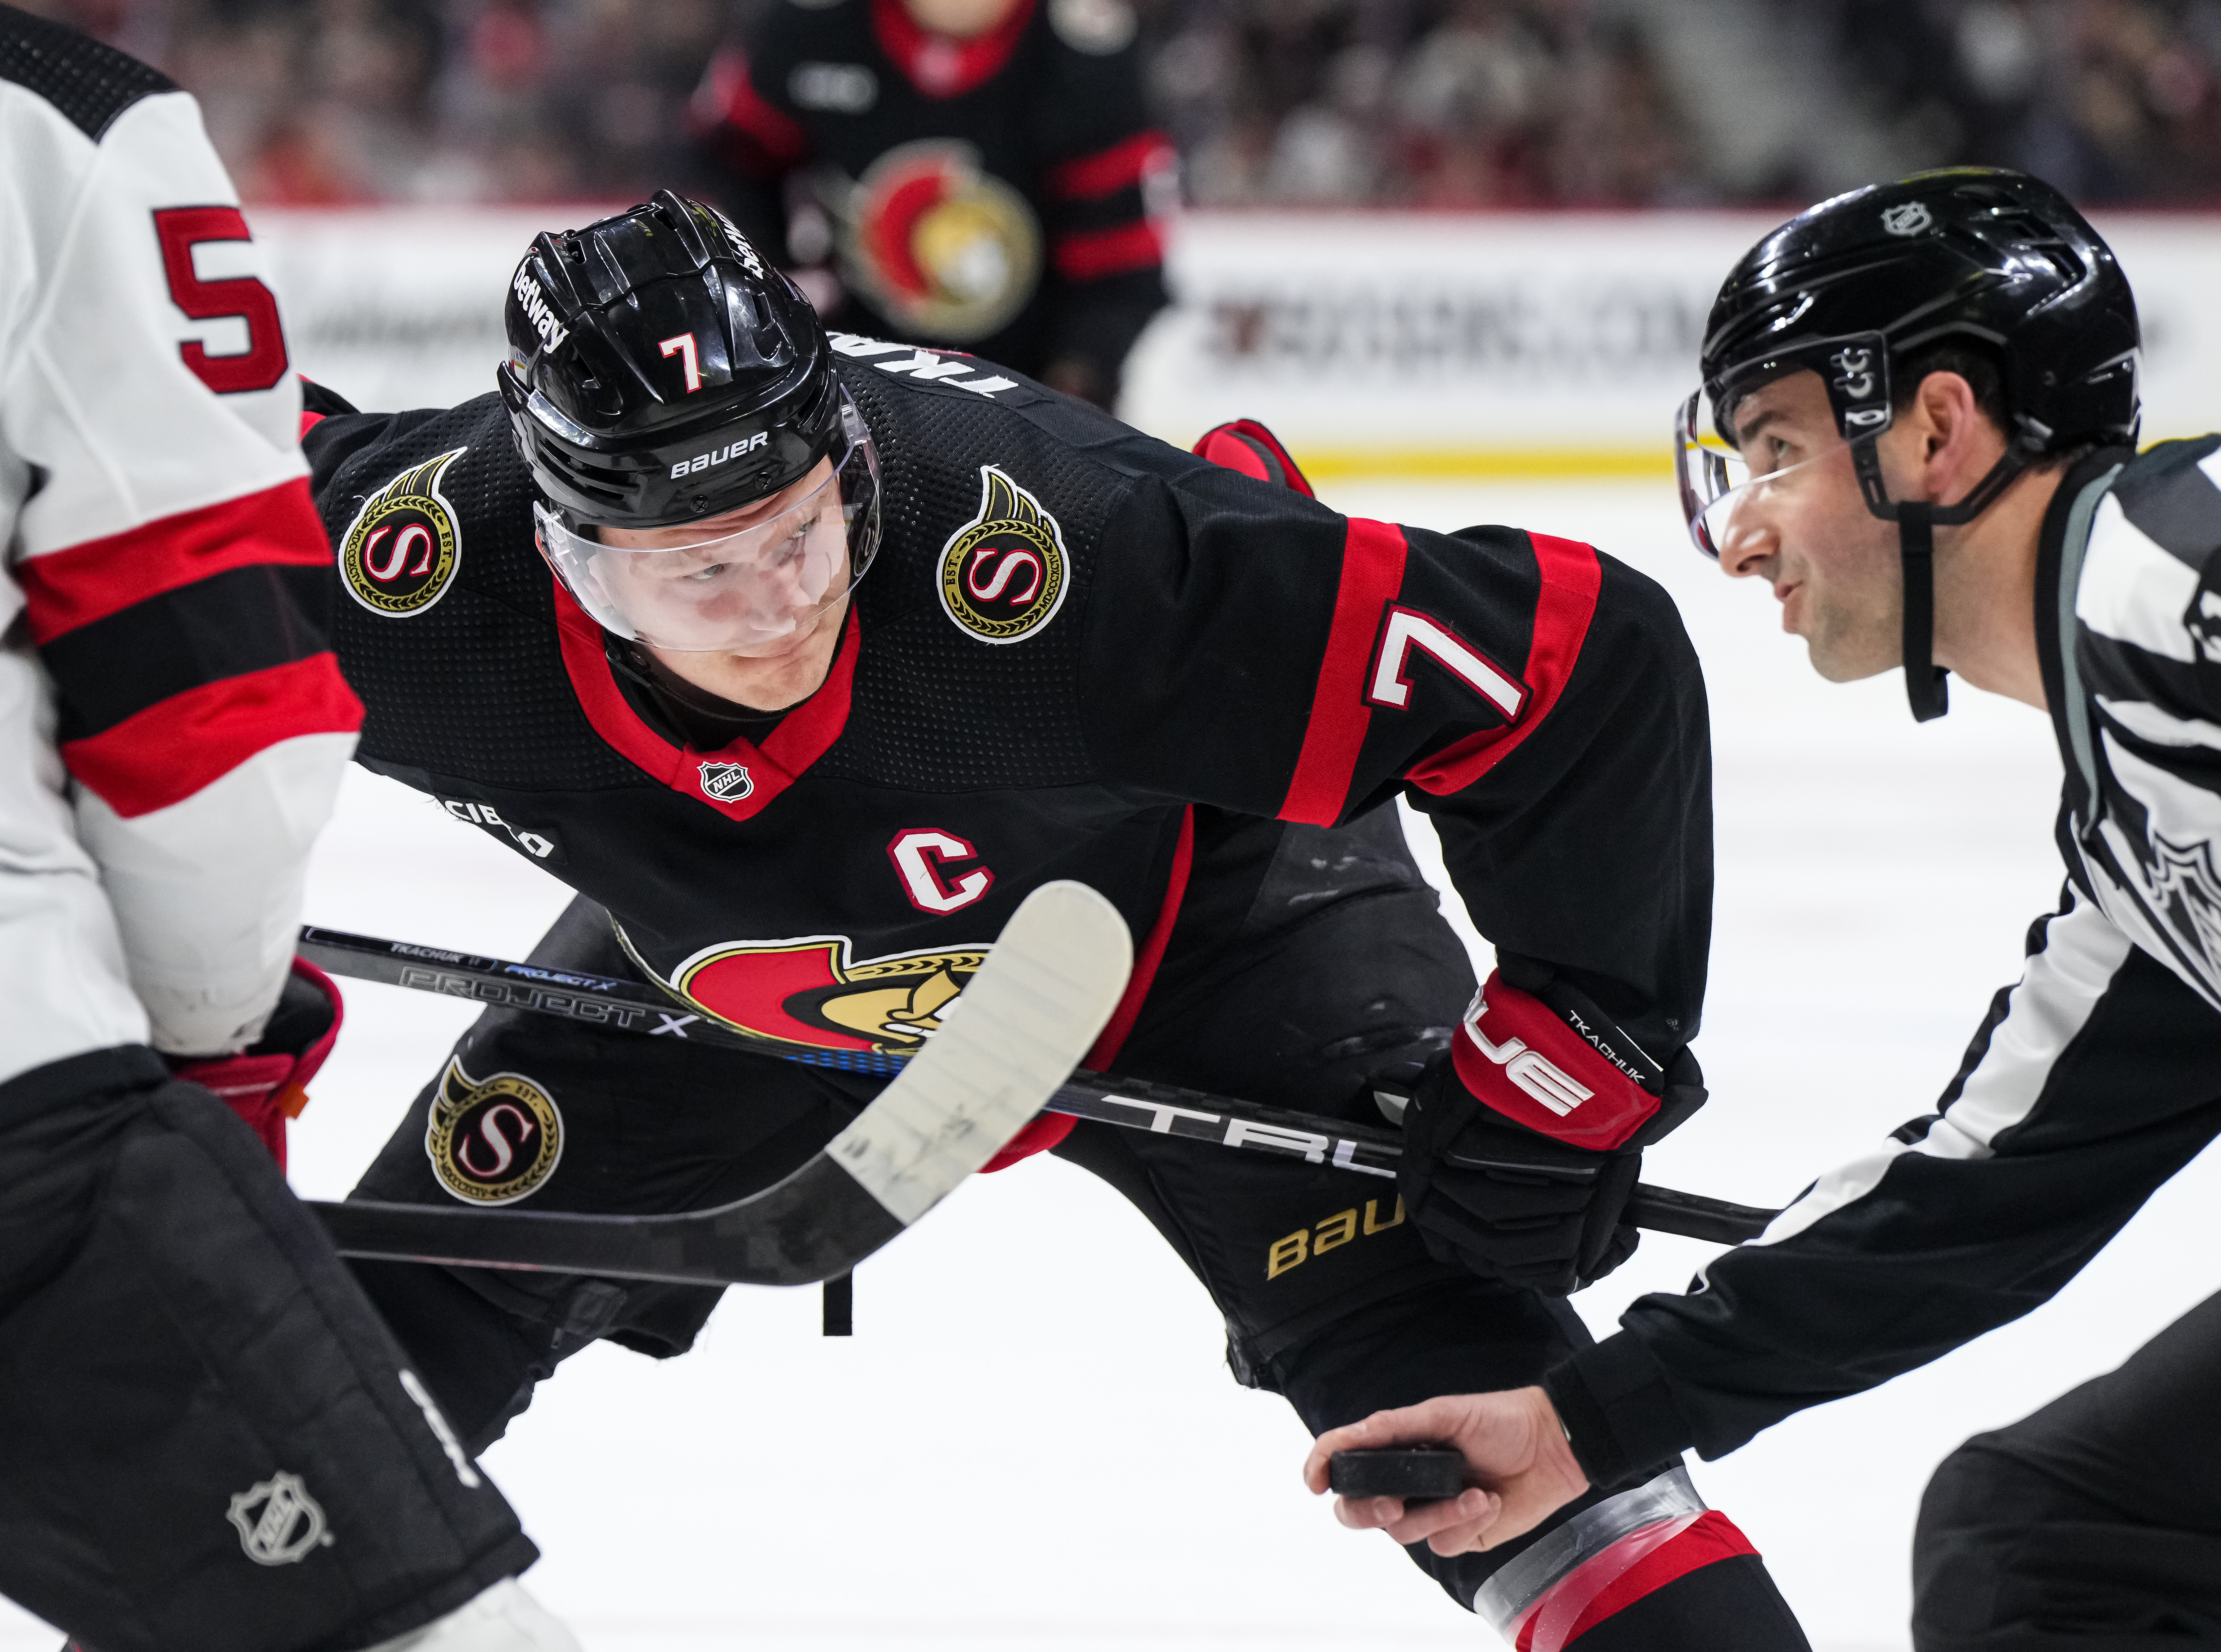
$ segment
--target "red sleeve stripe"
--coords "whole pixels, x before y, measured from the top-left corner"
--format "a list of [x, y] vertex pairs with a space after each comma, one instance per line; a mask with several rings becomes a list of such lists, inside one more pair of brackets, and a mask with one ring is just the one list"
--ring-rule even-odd
[[1397, 525], [1354, 517], [1348, 523], [1335, 608], [1304, 742], [1279, 818], [1331, 826], [1342, 812], [1370, 721], [1364, 688], [1381, 612], [1401, 590], [1408, 547]]
[[1131, 1031], [1164, 956], [1184, 898], [1192, 867], [1194, 829], [1194, 809], [1192, 804], [1184, 810], [1166, 892], [1160, 911], [1136, 958], [1128, 986], [1106, 1026], [1083, 1064], [1095, 1072], [1108, 1071]]
[[1067, 280], [1084, 281], [1162, 265], [1164, 253], [1162, 231], [1155, 221], [1145, 219], [1106, 230], [1066, 233], [1056, 237], [1052, 246], [1052, 265], [1057, 275]]
[[1108, 196], [1135, 185], [1149, 173], [1174, 164], [1177, 156], [1167, 137], [1159, 130], [1140, 132], [1103, 151], [1071, 160], [1051, 168], [1045, 178], [1047, 191], [1053, 197], [1070, 200], [1090, 199]]
[[304, 477], [266, 491], [150, 522], [120, 534], [24, 559], [15, 572], [24, 591], [32, 638], [39, 645], [147, 599], [237, 567], [265, 564], [325, 566], [332, 562], [331, 548]]
[[1474, 783], [1509, 755], [1548, 717], [1573, 673], [1593, 614], [1600, 586], [1601, 568], [1594, 548], [1579, 542], [1530, 533], [1542, 578], [1530, 649], [1523, 674], [1530, 695], [1520, 720], [1507, 726], [1478, 732], [1433, 755], [1409, 773], [1410, 782], [1435, 795], [1452, 794]]
[[178, 693], [92, 736], [63, 743], [59, 752], [71, 773], [127, 819], [181, 802], [271, 746], [303, 735], [355, 732], [362, 723], [363, 708], [342, 678], [335, 656], [327, 652], [241, 676], [228, 677]]
[[1616, 1567], [1616, 1548], [1606, 1549], [1552, 1587], [1539, 1609], [1525, 1618], [1515, 1643], [1517, 1652], [1554, 1652], [1575, 1643], [1588, 1630], [1644, 1597], [1700, 1568], [1740, 1555], [1757, 1556], [1759, 1552], [1726, 1515], [1709, 1509], [1628, 1566]]
[[704, 83], [689, 112], [698, 129], [706, 131], [723, 124], [752, 138], [770, 159], [784, 163], [798, 160], [807, 147], [806, 133], [800, 124], [761, 97], [754, 88], [746, 58], [741, 53], [727, 50], [713, 57]]

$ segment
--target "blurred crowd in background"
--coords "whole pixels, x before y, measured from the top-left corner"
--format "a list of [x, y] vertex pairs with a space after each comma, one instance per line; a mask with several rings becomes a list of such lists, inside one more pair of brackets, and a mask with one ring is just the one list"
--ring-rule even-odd
[[[1974, 160], [2037, 171], [2089, 204], [2217, 205], [2221, 195], [2221, 0], [1137, 0], [1151, 100], [1181, 152], [1186, 198], [1199, 206], [1388, 205], [1428, 209], [1800, 203], [1855, 184], [1930, 166]], [[291, 204], [630, 199], [694, 175], [685, 114], [714, 48], [771, 0], [22, 0], [158, 65], [201, 98], [215, 140], [250, 203]]]

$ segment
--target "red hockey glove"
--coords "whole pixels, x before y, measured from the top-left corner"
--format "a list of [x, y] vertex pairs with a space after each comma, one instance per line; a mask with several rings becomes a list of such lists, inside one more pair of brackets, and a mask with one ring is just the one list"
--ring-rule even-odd
[[[1706, 1099], [1699, 1067], [1685, 1048], [1664, 1072], [1573, 987], [1537, 966], [1509, 963], [1489, 978], [1454, 1038], [1451, 1050], [1429, 1064], [1405, 1112], [1405, 1150], [1398, 1169], [1399, 1192], [1431, 1255], [1485, 1275], [1562, 1296], [1605, 1275], [1633, 1253], [1640, 1234], [1620, 1218], [1640, 1173], [1642, 1148], [1678, 1126]], [[1531, 990], [1509, 984], [1507, 968]]]
[[321, 970], [297, 956], [261, 1041], [235, 1056], [173, 1062], [172, 1075], [213, 1092], [255, 1130], [282, 1170], [286, 1165], [286, 1124], [307, 1105], [306, 1085], [328, 1058], [343, 1021], [343, 1002], [335, 983]]

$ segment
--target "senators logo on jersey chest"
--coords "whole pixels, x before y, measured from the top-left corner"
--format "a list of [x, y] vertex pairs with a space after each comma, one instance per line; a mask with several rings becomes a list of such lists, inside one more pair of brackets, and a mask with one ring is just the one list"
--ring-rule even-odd
[[938, 589], [943, 610], [959, 628], [985, 641], [998, 645], [1014, 642], [1050, 623], [1060, 606], [1068, 583], [1067, 560], [1058, 522], [1029, 491], [994, 465], [981, 466], [982, 497], [979, 513], [950, 536], [938, 564]]
[[388, 617], [407, 617], [430, 609], [448, 591], [459, 566], [462, 545], [454, 508], [439, 487], [445, 472], [468, 449], [458, 448], [436, 456], [398, 475], [366, 499], [341, 541], [339, 562], [347, 588], [358, 604]]
[[989, 948], [983, 945], [854, 960], [846, 936], [813, 936], [785, 941], [729, 942], [705, 948], [675, 970], [667, 986], [716, 1020], [741, 1031], [782, 1044], [860, 1054], [903, 1054], [917, 1051], [941, 1026], [941, 1017], [985, 961]]
[[544, 1185], [555, 1170], [564, 1148], [561, 1117], [550, 1094], [530, 1077], [514, 1072], [497, 1073], [482, 1080], [470, 1076], [456, 1055], [444, 1072], [429, 1117], [425, 1148], [434, 1171], [443, 1187], [456, 1198], [472, 1205], [499, 1205], [523, 1198]]

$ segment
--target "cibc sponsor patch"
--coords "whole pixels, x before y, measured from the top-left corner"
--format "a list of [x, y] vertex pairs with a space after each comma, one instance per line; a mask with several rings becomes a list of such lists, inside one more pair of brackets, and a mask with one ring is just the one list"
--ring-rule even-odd
[[460, 560], [462, 543], [453, 506], [439, 488], [445, 471], [468, 449], [460, 447], [438, 455], [397, 475], [366, 499], [341, 541], [339, 560], [347, 589], [356, 602], [372, 612], [391, 617], [408, 617], [435, 604], [451, 586]]
[[1067, 583], [1067, 561], [1058, 522], [1027, 489], [994, 465], [981, 466], [982, 499], [978, 515], [951, 535], [938, 564], [938, 591], [943, 610], [957, 626], [985, 642], [1012, 643], [1051, 622], [1060, 606]]
[[429, 1118], [425, 1148], [432, 1167], [441, 1185], [454, 1198], [475, 1205], [498, 1205], [524, 1198], [542, 1186], [554, 1172], [564, 1148], [561, 1115], [547, 1091], [527, 1075], [513, 1072], [498, 1073], [483, 1080], [471, 1077], [455, 1055], [443, 1073]]

